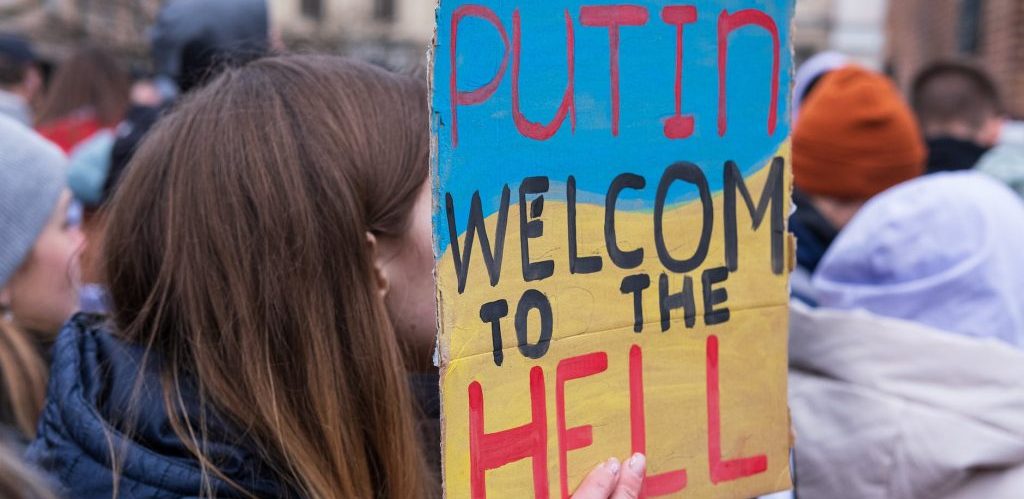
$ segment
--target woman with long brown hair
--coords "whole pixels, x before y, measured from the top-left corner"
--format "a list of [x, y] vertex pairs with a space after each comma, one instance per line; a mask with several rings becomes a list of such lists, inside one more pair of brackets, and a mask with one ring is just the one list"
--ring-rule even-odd
[[[412, 498], [434, 495], [424, 455], [439, 453], [438, 441], [421, 446], [408, 374], [429, 359], [434, 327], [428, 176], [429, 131], [425, 82], [344, 59], [322, 56], [287, 56], [260, 60], [224, 74], [182, 102], [144, 141], [112, 199], [102, 252], [113, 311], [112, 331], [95, 317], [77, 316], [62, 335], [55, 350], [54, 377], [40, 435], [28, 454], [54, 472], [72, 496], [142, 496]], [[604, 498], [616, 483], [617, 462], [602, 467], [589, 487]], [[639, 478], [620, 482], [639, 491]]]
[[99, 47], [87, 46], [76, 51], [58, 67], [36, 120], [37, 130], [45, 137], [60, 146], [66, 153], [101, 130], [115, 127], [129, 109], [131, 88], [130, 76], [112, 55]]

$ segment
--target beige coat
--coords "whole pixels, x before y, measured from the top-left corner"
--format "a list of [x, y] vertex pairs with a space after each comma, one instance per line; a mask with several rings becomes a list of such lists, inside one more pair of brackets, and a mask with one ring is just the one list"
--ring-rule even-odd
[[795, 431], [797, 489], [800, 499], [888, 499], [947, 498], [1024, 499], [1024, 353], [1002, 344], [953, 335], [900, 321], [849, 312], [811, 310], [796, 303], [791, 311], [790, 361], [790, 403]]

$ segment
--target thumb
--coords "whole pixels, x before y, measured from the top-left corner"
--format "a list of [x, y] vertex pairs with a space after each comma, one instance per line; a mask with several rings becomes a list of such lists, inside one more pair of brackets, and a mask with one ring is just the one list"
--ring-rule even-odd
[[621, 473], [621, 465], [619, 461], [613, 457], [607, 461], [597, 466], [584, 480], [572, 496], [572, 499], [608, 499], [612, 494]]
[[642, 454], [636, 452], [623, 467], [619, 480], [611, 499], [636, 499], [640, 496], [646, 471], [646, 457]]

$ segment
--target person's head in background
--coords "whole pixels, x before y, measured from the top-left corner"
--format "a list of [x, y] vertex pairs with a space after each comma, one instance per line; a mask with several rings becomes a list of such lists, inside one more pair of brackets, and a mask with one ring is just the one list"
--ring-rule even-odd
[[21, 37], [4, 34], [0, 34], [0, 115], [5, 115], [30, 127], [33, 123], [31, 104], [43, 88], [43, 78], [36, 61], [36, 57], [28, 41]]
[[925, 150], [921, 135], [910, 110], [893, 83], [885, 76], [858, 66], [847, 66], [825, 76], [807, 100], [793, 135], [793, 165], [795, 185], [836, 229], [842, 229], [865, 202], [876, 194], [923, 173]]
[[157, 76], [162, 77], [161, 86], [170, 96], [187, 93], [216, 75], [218, 67], [226, 65], [236, 65], [265, 55], [270, 47], [269, 11], [266, 0], [220, 0], [216, 2], [205, 0], [171, 0], [162, 7], [155, 24], [150, 31], [151, 51]]
[[915, 76], [911, 90], [913, 107], [927, 140], [929, 149], [928, 172], [961, 170], [973, 168], [984, 153], [997, 144], [1004, 119], [998, 88], [990, 76], [983, 70], [965, 62], [943, 61], [928, 65]]
[[945, 331], [972, 337], [996, 339], [1024, 349], [1024, 242], [1024, 202], [1003, 184], [979, 172], [965, 171], [927, 176], [904, 184], [882, 194], [870, 201], [838, 238], [825, 257], [813, 279], [821, 306], [846, 310], [863, 309], [879, 315], [917, 322]]
[[[824, 75], [806, 100], [793, 132], [792, 155], [795, 188], [794, 201], [797, 208], [790, 220], [790, 229], [798, 238], [797, 255], [798, 271], [793, 290], [795, 296], [813, 295], [808, 278], [836, 236], [869, 198], [893, 186], [923, 174], [925, 151], [920, 132], [909, 108], [892, 82], [884, 76], [855, 65], [850, 65]], [[812, 296], [803, 296], [809, 302], [813, 302]]]
[[[430, 205], [428, 182], [429, 133], [426, 83], [364, 64], [326, 56], [289, 56], [261, 60], [225, 73], [184, 100], [145, 139], [111, 200], [103, 247], [105, 273], [119, 337], [146, 347], [159, 359], [166, 380], [167, 400], [177, 400], [181, 392], [196, 389], [230, 422], [246, 431], [286, 484], [305, 497], [417, 497], [424, 494], [424, 468], [417, 440], [407, 370], [430, 360], [434, 323]], [[206, 428], [172, 417], [177, 435], [200, 455]], [[216, 464], [199, 458], [207, 470]]]
[[69, 152], [76, 146], [100, 130], [112, 128], [120, 122], [128, 109], [131, 83], [130, 75], [112, 55], [103, 49], [95, 46], [86, 46], [75, 51], [58, 66], [36, 120], [36, 127], [42, 135], [60, 146], [65, 152]]
[[76, 229], [67, 224], [67, 211], [70, 200], [64, 181], [65, 159], [61, 151], [28, 128], [6, 117], [0, 117], [0, 233], [3, 237], [0, 241], [0, 388], [0, 425], [12, 427], [23, 436], [34, 435], [36, 419], [42, 406], [47, 371], [41, 357], [41, 347], [52, 342], [64, 322], [75, 310], [77, 300], [75, 282], [77, 270], [75, 253], [81, 240]]
[[204, 0], [171, 0], [163, 5], [150, 32], [151, 54], [156, 75], [153, 81], [133, 87], [130, 110], [110, 146], [109, 163], [103, 170], [101, 185], [89, 186], [90, 205], [98, 209], [109, 199], [141, 141], [177, 97], [197, 89], [225, 69], [238, 66], [266, 55], [270, 49], [269, 12], [265, 0], [222, 0], [215, 2]]

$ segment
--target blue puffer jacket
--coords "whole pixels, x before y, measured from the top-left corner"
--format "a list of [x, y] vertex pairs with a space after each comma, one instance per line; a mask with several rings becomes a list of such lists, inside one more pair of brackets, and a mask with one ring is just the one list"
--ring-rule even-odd
[[[202, 492], [202, 477], [199, 466], [172, 430], [164, 408], [157, 366], [152, 360], [141, 375], [142, 386], [133, 402], [133, 394], [140, 372], [141, 349], [122, 343], [106, 332], [105, 324], [99, 316], [78, 314], [66, 325], [55, 346], [46, 406], [40, 422], [38, 436], [27, 451], [27, 458], [54, 475], [69, 498], [111, 498], [113, 491], [112, 451], [121, 458], [119, 498], [163, 498], [197, 496]], [[259, 497], [293, 497], [289, 491], [257, 456], [246, 450], [244, 440], [221, 423], [212, 420], [208, 453], [227, 476]], [[218, 497], [242, 497], [237, 491], [218, 479], [210, 478], [214, 494]], [[125, 425], [129, 406], [137, 409], [137, 424]], [[196, 407], [195, 401], [186, 396], [186, 407]], [[131, 428], [127, 433], [114, 428]]]

